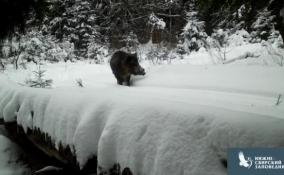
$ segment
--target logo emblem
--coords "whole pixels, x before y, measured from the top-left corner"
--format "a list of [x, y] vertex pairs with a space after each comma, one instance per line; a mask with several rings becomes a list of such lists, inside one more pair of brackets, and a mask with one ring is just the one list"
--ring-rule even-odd
[[253, 163], [251, 157], [247, 157], [247, 160], [245, 157], [243, 152], [241, 150], [239, 153], [239, 162], [240, 160], [239, 165], [249, 169], [252, 165]]

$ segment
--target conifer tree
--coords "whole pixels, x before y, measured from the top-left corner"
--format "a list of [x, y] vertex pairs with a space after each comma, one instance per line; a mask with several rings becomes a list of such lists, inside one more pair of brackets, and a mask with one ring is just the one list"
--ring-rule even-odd
[[183, 30], [182, 36], [184, 39], [184, 46], [190, 51], [196, 51], [200, 48], [205, 45], [206, 41], [207, 35], [205, 31], [205, 23], [199, 19], [198, 12], [196, 6], [197, 1], [196, 0], [192, 0], [190, 4], [189, 5], [189, 10], [186, 15], [188, 16], [186, 17], [187, 23]]
[[252, 37], [254, 42], [258, 42], [262, 40], [268, 40], [269, 36], [274, 32], [275, 21], [274, 23], [275, 16], [271, 14], [271, 10], [270, 12], [267, 8], [264, 8], [264, 9], [258, 12], [256, 20], [252, 25], [251, 27], [253, 31], [252, 33]]
[[64, 6], [60, 9], [65, 8], [64, 13], [60, 16], [54, 18], [48, 23], [49, 27], [47, 27], [47, 32], [50, 31], [60, 40], [66, 39], [73, 43], [75, 48], [75, 53], [78, 57], [83, 58], [87, 58], [87, 49], [91, 41], [94, 41], [100, 37], [99, 33], [97, 32], [96, 17], [94, 7], [91, 0], [67, 0], [57, 6]]

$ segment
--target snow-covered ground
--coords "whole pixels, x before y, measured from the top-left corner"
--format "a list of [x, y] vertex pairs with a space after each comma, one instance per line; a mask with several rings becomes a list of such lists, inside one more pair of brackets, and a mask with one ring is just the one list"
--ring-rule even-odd
[[18, 158], [22, 157], [20, 155], [22, 154], [20, 149], [6, 137], [2, 135], [3, 128], [0, 125], [0, 174], [3, 175], [22, 175], [29, 174], [29, 171], [27, 167], [21, 163], [20, 159]]
[[[0, 76], [0, 117], [8, 121], [16, 121], [25, 128], [39, 128], [50, 135], [56, 144], [71, 145], [81, 167], [94, 155], [98, 155], [98, 164], [104, 169], [109, 169], [116, 163], [120, 164], [121, 168], [129, 167], [136, 174], [161, 175], [183, 174], [222, 175], [228, 174], [221, 161], [226, 159], [227, 148], [236, 147], [284, 147], [284, 141], [284, 80], [284, 68], [276, 64], [263, 64], [256, 58], [246, 59], [235, 59], [231, 64], [217, 65], [200, 52], [188, 56], [185, 60], [168, 65], [153, 65], [142, 63], [146, 70], [146, 76], [132, 77], [133, 86], [129, 87], [117, 85], [108, 65], [97, 65], [84, 62], [70, 63], [46, 64], [42, 66], [42, 70], [47, 70], [45, 78], [53, 78], [53, 89], [37, 89], [20, 86], [29, 78], [33, 76], [32, 71], [37, 69], [35, 65], [28, 65], [29, 69], [25, 70], [16, 70], [9, 68]], [[267, 63], [273, 63], [273, 59], [262, 55], [257, 57]], [[198, 62], [197, 55], [201, 57], [200, 65], [191, 65]], [[250, 60], [259, 61], [257, 65], [247, 65], [253, 62]], [[77, 81], [82, 80], [83, 88], [78, 86]], [[231, 60], [239, 56], [235, 53], [236, 57], [230, 56]]]

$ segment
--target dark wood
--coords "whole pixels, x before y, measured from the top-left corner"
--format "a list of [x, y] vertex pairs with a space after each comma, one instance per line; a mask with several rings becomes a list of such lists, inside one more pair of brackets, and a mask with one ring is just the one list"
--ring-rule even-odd
[[[106, 174], [113, 175], [133, 175], [131, 170], [127, 167], [120, 167], [120, 163], [114, 164], [113, 168], [105, 169], [99, 166], [97, 167], [97, 157], [95, 156], [88, 160], [88, 161], [83, 169], [80, 169], [78, 164], [76, 160], [76, 155], [71, 150], [70, 146], [64, 146], [60, 143], [58, 150], [56, 147], [50, 136], [46, 133], [42, 132], [39, 128], [29, 129], [25, 132], [22, 126], [19, 125], [15, 122], [3, 122], [7, 135], [10, 139], [19, 145], [25, 151], [28, 156], [30, 160], [24, 160], [28, 165], [32, 165], [31, 169], [35, 171], [41, 169], [46, 166], [55, 166], [60, 167], [64, 170], [58, 174], [63, 175], [82, 175], [97, 174], [102, 175]], [[52, 171], [52, 175], [56, 175], [56, 173]], [[43, 174], [46, 175], [46, 173]]]
[[[65, 147], [61, 144], [59, 145], [59, 149], [56, 149], [55, 145], [52, 140], [50, 136], [46, 133], [41, 132], [39, 128], [32, 129], [28, 129], [26, 133], [22, 127], [15, 122], [4, 123], [4, 125], [10, 139], [16, 143], [26, 151], [33, 156], [32, 154], [36, 154], [43, 153], [47, 156], [39, 161], [46, 161], [46, 166], [49, 166], [51, 164], [56, 166], [63, 167], [73, 174], [79, 175], [80, 174], [86, 174], [95, 173], [97, 169], [97, 157], [95, 156], [89, 160], [85, 166], [81, 171], [76, 160], [76, 155], [71, 150], [69, 145]], [[35, 167], [39, 169], [43, 167]]]

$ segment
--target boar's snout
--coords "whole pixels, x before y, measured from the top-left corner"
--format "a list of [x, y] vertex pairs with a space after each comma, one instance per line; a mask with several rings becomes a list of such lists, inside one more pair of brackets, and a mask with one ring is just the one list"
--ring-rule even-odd
[[145, 75], [146, 73], [145, 74], [145, 69], [143, 68], [139, 65], [135, 70], [134, 73], [134, 75]]
[[141, 67], [141, 74], [143, 75], [147, 74], [145, 72], [145, 69]]

